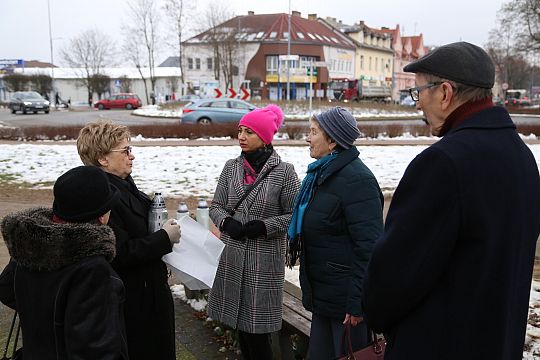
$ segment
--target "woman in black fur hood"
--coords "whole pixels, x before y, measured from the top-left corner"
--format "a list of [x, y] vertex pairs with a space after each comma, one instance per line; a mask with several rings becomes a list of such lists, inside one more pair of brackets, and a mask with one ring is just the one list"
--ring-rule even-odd
[[24, 346], [24, 359], [128, 359], [122, 306], [124, 295], [124, 285], [109, 263], [115, 255], [115, 237], [111, 228], [107, 226], [110, 210], [118, 198], [118, 190], [111, 185], [106, 175], [101, 169], [91, 166], [81, 166], [70, 170], [58, 178], [54, 186], [54, 199], [53, 208], [33, 208], [6, 216], [1, 223], [2, 233], [11, 257], [10, 262], [0, 276], [0, 301], [19, 312]]

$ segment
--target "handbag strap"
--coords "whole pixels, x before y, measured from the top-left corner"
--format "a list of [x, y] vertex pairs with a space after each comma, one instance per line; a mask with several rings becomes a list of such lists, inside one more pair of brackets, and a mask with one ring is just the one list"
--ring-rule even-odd
[[244, 194], [239, 200], [236, 204], [231, 210], [227, 210], [230, 216], [234, 216], [234, 215], [243, 201], [244, 201], [251, 192], [275, 167], [275, 166], [268, 168], [264, 173], [260, 174], [259, 175], [256, 180], [251, 187], [244, 192]]
[[5, 360], [12, 359], [17, 347], [18, 339], [20, 331], [21, 326], [20, 324], [20, 320], [17, 329], [12, 352], [12, 357], [8, 359], [7, 355], [10, 343], [12, 338], [13, 332], [17, 318], [18, 312], [16, 311], [15, 310], [12, 320], [10, 328], [6, 342], [6, 345], [4, 351], [3, 356], [1, 360]]
[[[352, 348], [352, 344], [351, 340], [350, 331], [351, 325], [349, 319], [344, 325], [344, 332], [342, 338], [342, 347], [346, 355], [346, 359], [355, 360], [354, 352]], [[381, 344], [382, 339], [378, 338], [376, 333], [368, 327], [368, 331], [371, 336], [372, 340], [368, 346], [373, 347], [374, 354], [379, 354], [383, 352], [383, 348]]]

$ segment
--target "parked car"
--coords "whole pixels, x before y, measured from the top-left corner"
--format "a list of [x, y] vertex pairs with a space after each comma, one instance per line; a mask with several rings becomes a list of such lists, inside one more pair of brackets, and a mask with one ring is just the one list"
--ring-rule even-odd
[[415, 107], [416, 106], [416, 102], [409, 96], [405, 96], [400, 102], [400, 105], [405, 106]]
[[44, 98], [38, 93], [34, 91], [30, 91], [26, 92], [15, 92], [12, 97], [8, 104], [9, 110], [10, 108], [12, 114], [15, 114], [18, 110], [25, 114], [30, 111], [36, 113], [39, 111], [44, 111], [45, 113], [49, 113], [50, 107], [49, 108], [50, 102]]
[[142, 106], [142, 102], [138, 95], [130, 93], [120, 93], [109, 96], [109, 98], [100, 100], [95, 103], [94, 107], [100, 110], [118, 108], [122, 108], [130, 110], [138, 108]]
[[185, 102], [198, 100], [202, 98], [198, 95], [194, 94], [188, 94], [186, 95], [180, 96], [177, 100], [181, 102]]
[[518, 98], [514, 98], [510, 97], [505, 100], [505, 105], [508, 106], [526, 106], [531, 105], [531, 102], [529, 98], [528, 97]]
[[181, 123], [186, 124], [211, 124], [230, 123], [237, 122], [241, 119], [243, 115], [255, 109], [257, 107], [245, 101], [237, 99], [222, 98], [218, 99], [206, 99], [196, 100], [185, 105], [182, 111]]
[[492, 99], [493, 105], [498, 106], [503, 106], [504, 104], [504, 103], [503, 99], [498, 96], [493, 96]]

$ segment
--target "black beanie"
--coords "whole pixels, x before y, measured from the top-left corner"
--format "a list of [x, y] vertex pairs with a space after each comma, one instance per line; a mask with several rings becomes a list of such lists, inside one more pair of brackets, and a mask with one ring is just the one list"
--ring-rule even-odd
[[53, 213], [60, 218], [66, 221], [75, 223], [88, 222], [94, 220], [108, 212], [113, 206], [119, 198], [119, 191], [110, 183], [108, 178], [104, 171], [95, 166], [79, 166], [68, 171], [59, 177], [55, 183], [53, 190], [54, 196], [53, 209]]
[[495, 72], [495, 68], [493, 62], [490, 57], [482, 48], [467, 42], [456, 42], [439, 47], [417, 60], [407, 65], [402, 69], [406, 72], [430, 74], [466, 85], [482, 88], [490, 89], [494, 86]]

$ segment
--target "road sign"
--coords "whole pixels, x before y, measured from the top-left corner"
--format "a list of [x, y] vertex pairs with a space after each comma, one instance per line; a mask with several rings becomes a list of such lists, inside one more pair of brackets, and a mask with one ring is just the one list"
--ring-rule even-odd
[[24, 65], [24, 60], [22, 59], [0, 59], [0, 66], [3, 66]]
[[234, 89], [231, 88], [227, 89], [229, 90], [229, 98], [235, 98], [237, 94]]
[[218, 88], [214, 88], [214, 90], [216, 94], [216, 98], [220, 98], [222, 95], [222, 93]]
[[329, 63], [328, 63], [324, 61], [316, 61], [312, 64], [316, 67], [326, 67], [330, 66]]
[[247, 100], [250, 95], [250, 94], [246, 89], [242, 88], [241, 89], [242, 94], [243, 92], [243, 96], [240, 98], [243, 100]]
[[291, 61], [295, 60], [299, 60], [299, 55], [279, 55], [279, 60], [287, 61], [287, 60]]
[[503, 83], [501, 87], [502, 87], [503, 90], [507, 90], [509, 88], [509, 84], [505, 82], [506, 83]]
[[121, 80], [117, 79], [114, 81], [114, 85], [117, 87], [120, 87], [121, 85]]

